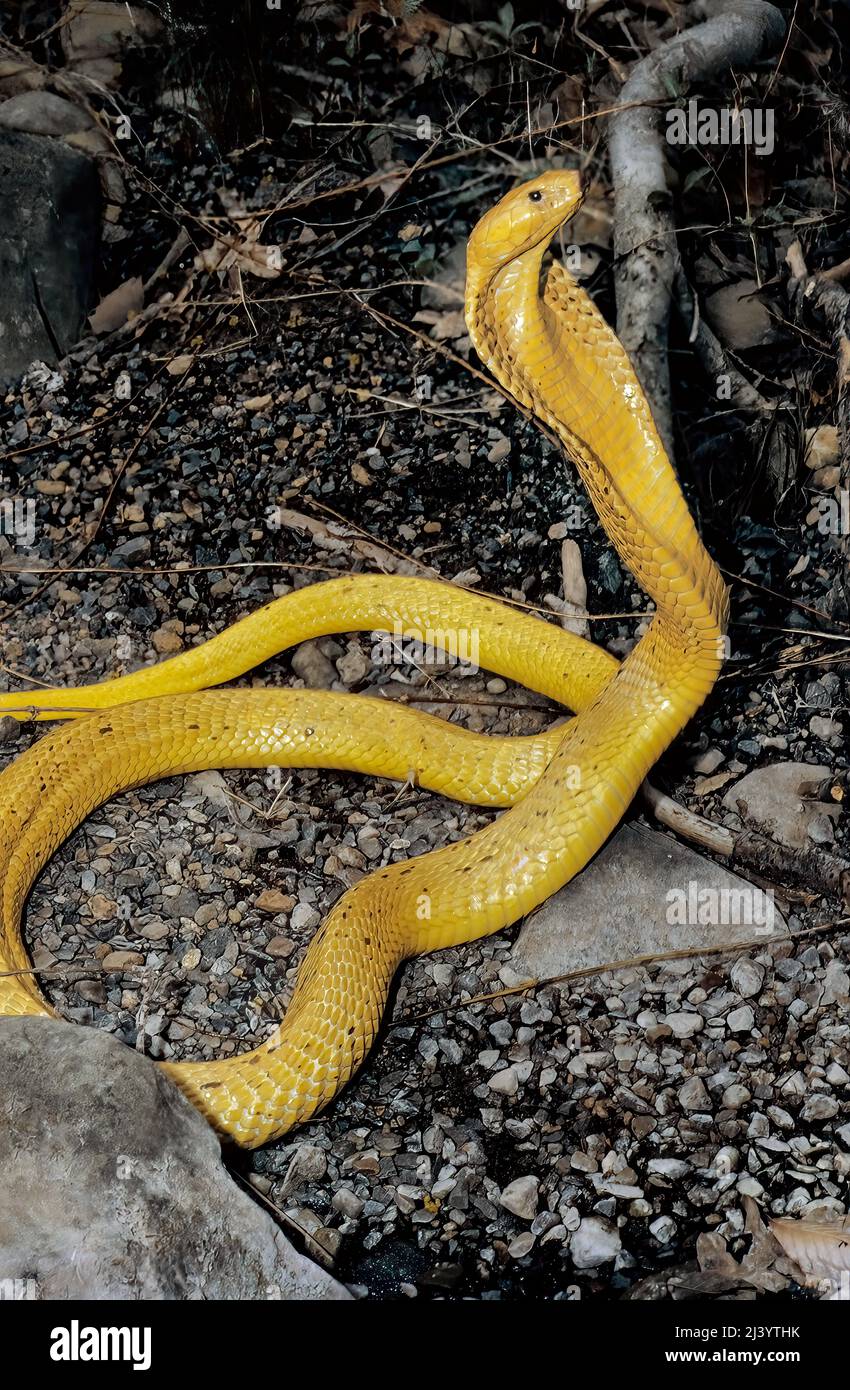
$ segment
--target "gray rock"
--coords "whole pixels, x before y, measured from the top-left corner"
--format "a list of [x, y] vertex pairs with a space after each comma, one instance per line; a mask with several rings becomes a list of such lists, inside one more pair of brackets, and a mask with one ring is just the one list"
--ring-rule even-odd
[[309, 931], [321, 921], [320, 914], [313, 906], [307, 903], [298, 903], [292, 910], [290, 918], [290, 926], [297, 931]]
[[819, 1121], [834, 1118], [839, 1112], [839, 1102], [832, 1097], [817, 1093], [806, 1100], [801, 1111], [801, 1118], [806, 1121]]
[[288, 1197], [291, 1193], [307, 1183], [321, 1181], [327, 1170], [327, 1157], [324, 1151], [316, 1145], [306, 1143], [298, 1146], [293, 1154], [279, 1193], [280, 1197]]
[[678, 1011], [666, 1015], [664, 1021], [671, 1029], [674, 1035], [679, 1038], [687, 1038], [693, 1036], [704, 1028], [704, 1020], [699, 1013], [684, 1011]]
[[63, 98], [45, 90], [30, 90], [14, 96], [0, 104], [0, 128], [41, 136], [61, 136], [91, 128], [94, 124], [93, 118], [82, 108]]
[[493, 1074], [488, 1081], [489, 1088], [497, 1093], [512, 1096], [517, 1094], [519, 1087], [519, 1080], [515, 1066], [509, 1066]]
[[[765, 930], [761, 923], [772, 919], [771, 939], [787, 933], [787, 926], [776, 908], [762, 891], [666, 835], [637, 825], [623, 826], [582, 874], [544, 903], [525, 923], [512, 951], [511, 966], [521, 977], [543, 978], [634, 956], [752, 939]], [[701, 924], [699, 916], [712, 918]]]
[[0, 282], [3, 286], [3, 302], [0, 311], [0, 389], [6, 389], [35, 360], [53, 363], [76, 343], [89, 305], [93, 269], [98, 251], [101, 201], [100, 186], [94, 164], [86, 157], [49, 138], [0, 130], [0, 184], [4, 188], [0, 208]]
[[693, 767], [695, 772], [701, 775], [709, 775], [716, 771], [719, 766], [725, 761], [725, 756], [718, 748], [710, 748], [694, 760]]
[[748, 957], [744, 956], [735, 961], [730, 971], [730, 980], [733, 987], [742, 998], [749, 998], [758, 994], [762, 988], [764, 977], [764, 967]]
[[199, 909], [200, 903], [198, 896], [193, 890], [185, 888], [173, 897], [165, 897], [163, 901], [163, 914], [173, 920], [184, 918], [193, 919]]
[[537, 1212], [538, 1202], [539, 1179], [532, 1175], [524, 1175], [514, 1180], [505, 1187], [499, 1198], [500, 1205], [513, 1214], [525, 1220], [532, 1221]]
[[316, 640], [311, 639], [300, 644], [293, 653], [291, 663], [294, 673], [304, 681], [307, 687], [317, 689], [330, 689], [337, 677], [337, 672], [333, 664], [321, 651]]
[[816, 715], [811, 718], [809, 725], [810, 731], [821, 739], [828, 739], [839, 736], [843, 731], [843, 725], [841, 721]]
[[370, 663], [360, 646], [355, 642], [348, 642], [345, 654], [337, 660], [336, 665], [340, 680], [349, 687], [362, 683], [368, 675], [370, 670]]
[[680, 1179], [687, 1175], [690, 1165], [684, 1160], [677, 1158], [652, 1158], [647, 1165], [647, 1171], [672, 1180]]
[[618, 1229], [604, 1218], [595, 1216], [582, 1217], [578, 1228], [571, 1237], [570, 1252], [574, 1266], [580, 1269], [594, 1268], [614, 1260], [620, 1252], [622, 1244]]
[[824, 992], [821, 1003], [825, 1006], [834, 1002], [846, 1003], [850, 997], [850, 979], [842, 961], [836, 958], [827, 963], [824, 979]]
[[722, 1103], [727, 1109], [736, 1110], [747, 1104], [751, 1097], [751, 1092], [744, 1086], [737, 1084], [732, 1084], [723, 1091], [722, 1098]]
[[535, 1236], [530, 1232], [523, 1232], [514, 1239], [508, 1246], [508, 1253], [511, 1258], [518, 1259], [523, 1258], [529, 1254], [533, 1248], [535, 1243]]
[[292, 1247], [271, 1218], [232, 1182], [221, 1162], [219, 1141], [204, 1119], [150, 1061], [101, 1032], [83, 1029], [49, 1018], [0, 1020], [0, 1273], [4, 1278], [34, 1278], [40, 1299], [349, 1299], [348, 1290]]
[[823, 817], [835, 822], [840, 814], [840, 807], [805, 798], [806, 784], [814, 784], [831, 774], [827, 766], [785, 762], [757, 769], [739, 780], [723, 797], [723, 806], [758, 828], [773, 839], [791, 848], [801, 849], [807, 847], [810, 841], [809, 831], [815, 821]]
[[346, 1218], [352, 1220], [358, 1220], [363, 1211], [364, 1203], [351, 1189], [341, 1188], [334, 1193], [332, 1200], [332, 1207]]
[[692, 1076], [685, 1081], [678, 1093], [680, 1103], [686, 1111], [709, 1111], [711, 1107], [711, 1101], [702, 1079], [697, 1076]]
[[835, 838], [835, 828], [832, 818], [827, 814], [813, 816], [807, 827], [808, 838], [816, 845], [831, 845]]
[[669, 1215], [665, 1214], [660, 1216], [650, 1223], [649, 1228], [650, 1232], [661, 1245], [667, 1244], [674, 1238], [677, 1229], [675, 1221]]
[[755, 1018], [753, 1009], [748, 1004], [730, 1011], [727, 1020], [728, 1030], [734, 1033], [750, 1031], [754, 1027]]

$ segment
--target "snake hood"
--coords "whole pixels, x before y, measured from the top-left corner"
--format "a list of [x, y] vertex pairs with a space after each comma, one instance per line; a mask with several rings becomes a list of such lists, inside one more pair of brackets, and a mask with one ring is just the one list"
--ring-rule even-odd
[[478, 222], [468, 242], [468, 263], [493, 274], [506, 264], [534, 247], [548, 244], [558, 228], [571, 218], [580, 207], [584, 197], [580, 175], [576, 171], [558, 170], [547, 172], [509, 192]]

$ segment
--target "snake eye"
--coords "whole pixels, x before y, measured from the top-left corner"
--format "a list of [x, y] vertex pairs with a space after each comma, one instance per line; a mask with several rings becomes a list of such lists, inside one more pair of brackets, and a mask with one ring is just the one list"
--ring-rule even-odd
[[542, 192], [539, 190], [534, 190], [528, 193], [529, 200], [536, 203], [542, 201]]

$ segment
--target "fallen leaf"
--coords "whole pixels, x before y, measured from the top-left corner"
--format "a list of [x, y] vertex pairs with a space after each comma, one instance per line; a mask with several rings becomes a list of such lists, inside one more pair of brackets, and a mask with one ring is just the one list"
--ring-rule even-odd
[[19, 92], [44, 88], [49, 77], [48, 71], [35, 64], [24, 55], [0, 59], [0, 100], [17, 95]]
[[453, 23], [409, 0], [358, 0], [347, 16], [346, 26], [350, 32], [359, 27], [366, 17], [372, 15], [392, 21], [387, 35], [388, 41], [402, 54], [415, 46], [424, 45], [429, 38], [433, 39], [433, 45], [438, 51], [464, 57], [469, 57], [469, 41], [477, 35], [472, 25]]
[[762, 345], [772, 333], [772, 322], [766, 306], [756, 297], [759, 287], [753, 279], [743, 279], [736, 283], [724, 286], [709, 295], [705, 303], [705, 316], [723, 343], [734, 348], [743, 349]]
[[251, 216], [232, 216], [237, 229], [235, 233], [224, 230], [220, 233], [214, 233], [215, 239], [212, 246], [204, 249], [194, 258], [196, 268], [211, 272], [222, 272], [235, 268], [261, 278], [275, 278], [281, 274], [282, 265], [279, 246], [265, 246], [259, 242], [262, 225], [261, 219]]
[[193, 364], [195, 358], [191, 355], [185, 354], [173, 358], [167, 365], [166, 369], [170, 375], [181, 375], [186, 373]]
[[414, 320], [425, 323], [431, 326], [431, 336], [440, 341], [450, 340], [456, 342], [467, 337], [467, 331], [463, 309], [442, 311], [423, 309], [414, 314]]
[[850, 1297], [850, 1216], [837, 1222], [781, 1218], [770, 1222], [770, 1231], [786, 1253], [800, 1267], [803, 1282], [808, 1286], [822, 1289], [827, 1296], [837, 1299]]
[[129, 318], [134, 317], [142, 310], [144, 299], [143, 283], [140, 277], [132, 277], [101, 299], [95, 310], [89, 317], [89, 324], [93, 333], [98, 335], [112, 332], [125, 324]]
[[435, 575], [433, 568], [416, 561], [395, 555], [376, 543], [351, 535], [343, 523], [335, 522], [326, 523], [289, 508], [275, 506], [268, 515], [267, 522], [271, 529], [276, 530], [283, 528], [306, 532], [317, 548], [337, 554], [354, 554], [370, 560], [386, 573], [396, 573], [404, 575]]
[[389, 202], [403, 185], [405, 181], [404, 176], [397, 174], [389, 173], [386, 177], [380, 180], [375, 186], [383, 193], [385, 202]]
[[697, 1259], [701, 1272], [748, 1284], [764, 1292], [778, 1292], [787, 1288], [793, 1273], [787, 1263], [784, 1250], [772, 1233], [763, 1225], [756, 1203], [751, 1197], [743, 1196], [741, 1203], [745, 1218], [745, 1232], [752, 1238], [749, 1250], [739, 1263], [730, 1253], [722, 1236], [715, 1232], [704, 1232], [697, 1237], [696, 1246]]
[[813, 470], [818, 470], [824, 467], [836, 464], [840, 457], [840, 449], [837, 430], [835, 426], [826, 424], [806, 430], [805, 462], [807, 467]]
[[464, 302], [466, 267], [466, 240], [459, 240], [443, 256], [423, 286], [421, 302], [423, 307], [440, 310], [462, 306]]
[[556, 105], [558, 120], [580, 120], [585, 110], [586, 88], [580, 77], [568, 75], [551, 91], [550, 101]]
[[737, 773], [725, 771], [709, 776], [700, 777], [695, 780], [694, 787], [694, 796], [703, 797], [720, 788], [736, 777]]
[[[111, 154], [113, 148], [111, 140], [102, 129], [96, 127], [80, 131], [74, 132], [64, 137], [64, 143], [86, 154], [98, 155], [103, 154]], [[105, 162], [103, 168], [107, 167]]]

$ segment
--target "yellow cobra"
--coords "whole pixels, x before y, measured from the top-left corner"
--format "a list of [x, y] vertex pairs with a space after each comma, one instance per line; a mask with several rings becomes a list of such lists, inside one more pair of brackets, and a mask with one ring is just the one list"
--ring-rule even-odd
[[[588, 297], [558, 262], [542, 277], [543, 257], [556, 230], [578, 209], [582, 195], [577, 174], [551, 171], [509, 193], [475, 226], [468, 247], [466, 319], [478, 356], [512, 396], [555, 431], [578, 466], [597, 512], [618, 553], [657, 607], [650, 629], [621, 665], [591, 643], [493, 600], [437, 582], [384, 576], [347, 576], [304, 588], [271, 603], [202, 645], [150, 668], [91, 687], [0, 696], [0, 714], [49, 719], [85, 716], [40, 740], [0, 775], [0, 1013], [50, 1014], [29, 972], [20, 920], [30, 886], [55, 849], [94, 808], [124, 789], [177, 773], [213, 768], [285, 765], [347, 769], [406, 779], [468, 802], [511, 808], [475, 835], [415, 859], [380, 869], [343, 894], [307, 950], [287, 1014], [267, 1042], [241, 1056], [211, 1062], [159, 1064], [221, 1134], [247, 1147], [263, 1144], [309, 1118], [331, 1100], [363, 1060], [378, 1030], [392, 976], [406, 957], [489, 935], [514, 922], [576, 875], [616, 827], [649, 769], [709, 693], [719, 669], [728, 599], [721, 577], [701, 544], [628, 358]], [[475, 735], [427, 715], [354, 695], [265, 689], [208, 691], [298, 641], [322, 634], [377, 628], [410, 634], [440, 631], [476, 638], [480, 665], [551, 697], [577, 712], [572, 721], [537, 737], [504, 739]]]

